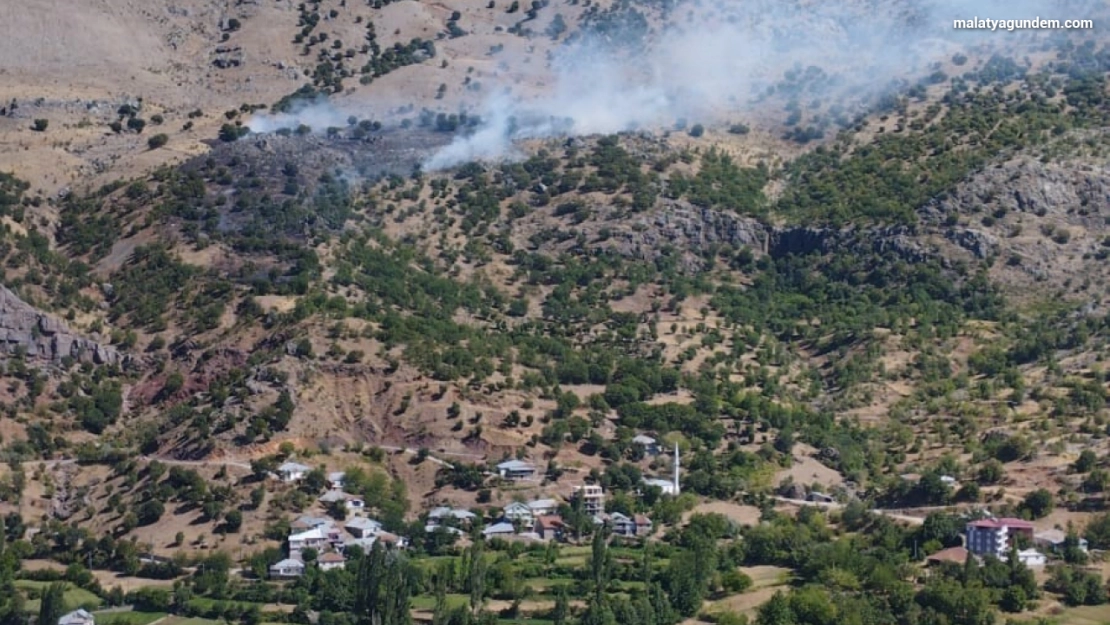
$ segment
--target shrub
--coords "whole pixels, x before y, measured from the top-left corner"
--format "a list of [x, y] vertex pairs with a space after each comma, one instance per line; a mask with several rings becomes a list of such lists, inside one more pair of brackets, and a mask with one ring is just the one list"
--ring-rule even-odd
[[158, 521], [164, 513], [164, 506], [159, 500], [150, 500], [140, 505], [136, 510], [137, 521], [140, 526], [152, 525]]
[[148, 140], [148, 147], [152, 150], [160, 148], [164, 146], [168, 143], [169, 137], [164, 133], [160, 133], [153, 136]]
[[49, 122], [47, 119], [35, 119], [33, 123], [33, 130], [38, 132], [42, 132], [46, 130], [48, 126]]

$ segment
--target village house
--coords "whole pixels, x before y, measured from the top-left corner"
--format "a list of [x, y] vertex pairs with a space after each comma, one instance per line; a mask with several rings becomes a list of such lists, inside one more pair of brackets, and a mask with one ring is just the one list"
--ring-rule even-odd
[[277, 474], [281, 480], [288, 483], [298, 481], [304, 478], [311, 469], [309, 466], [290, 461], [284, 463], [277, 468]]
[[502, 522], [495, 523], [483, 529], [482, 533], [485, 538], [502, 537], [512, 535], [516, 533], [516, 529], [511, 522], [504, 521]]
[[1026, 566], [1032, 568], [1045, 566], [1047, 560], [1046, 556], [1035, 549], [1031, 548], [1018, 551], [1017, 555], [1020, 562]]
[[61, 616], [58, 620], [58, 625], [95, 625], [95, 619], [94, 615], [84, 609], [79, 609]]
[[972, 521], [966, 525], [966, 546], [971, 553], [982, 556], [991, 555], [997, 558], [1004, 559], [1009, 551], [1011, 543], [1010, 538], [1015, 535], [1023, 535], [1031, 542], [1033, 538], [1033, 524], [1024, 520], [1013, 518], [995, 518]]
[[[1034, 544], [1044, 549], [1058, 553], [1063, 551], [1067, 540], [1067, 533], [1058, 529], [1053, 529], [1040, 532], [1034, 534]], [[1084, 538], [1076, 536], [1077, 547], [1082, 553], [1087, 553], [1089, 548], [1089, 542]]]
[[344, 528], [348, 533], [357, 538], [367, 538], [375, 536], [382, 532], [382, 524], [375, 520], [363, 517], [357, 517], [348, 521], [344, 524]]
[[619, 512], [614, 512], [610, 514], [603, 513], [594, 517], [595, 524], [607, 524], [615, 535], [627, 537], [633, 537], [649, 535], [653, 530], [653, 522], [645, 516], [640, 514], [629, 516]]
[[526, 504], [519, 502], [514, 502], [507, 505], [502, 511], [502, 518], [507, 521], [513, 523], [518, 523], [522, 526], [527, 527], [531, 527], [534, 521], [534, 515], [530, 507]]
[[318, 527], [298, 533], [288, 535], [288, 546], [290, 554], [298, 554], [305, 549], [311, 548], [318, 550], [326, 546], [329, 542], [329, 533], [325, 527]]
[[352, 536], [347, 538], [337, 547], [344, 552], [353, 547], [358, 547], [364, 553], [368, 553], [372, 548], [378, 539], [378, 534], [361, 537]]
[[559, 506], [559, 502], [553, 499], [548, 499], [539, 499], [528, 502], [527, 505], [531, 511], [533, 517], [555, 514]]
[[604, 492], [601, 486], [597, 485], [584, 485], [576, 487], [572, 496], [572, 501], [581, 498], [582, 502], [583, 510], [586, 514], [591, 516], [601, 514], [604, 510]]
[[650, 456], [658, 456], [661, 452], [661, 450], [658, 442], [654, 437], [641, 434], [632, 438], [631, 443], [641, 445], [644, 449], [646, 454]]
[[287, 558], [274, 564], [269, 567], [269, 575], [271, 579], [291, 579], [301, 577], [305, 571], [305, 564], [299, 560], [291, 558]]
[[926, 559], [926, 566], [933, 566], [945, 563], [964, 564], [970, 556], [970, 552], [965, 548], [961, 546], [956, 546], [938, 551], [930, 555]]
[[536, 518], [534, 526], [534, 532], [543, 540], [563, 540], [565, 529], [565, 524], [562, 518], [557, 515], [547, 515]]
[[299, 517], [290, 523], [290, 527], [293, 532], [299, 532], [326, 526], [332, 523], [331, 519], [324, 517], [306, 516]]
[[346, 493], [339, 490], [330, 490], [318, 499], [320, 502], [326, 504], [338, 502], [343, 502], [346, 510], [354, 512], [365, 509], [365, 502], [360, 498]]
[[345, 567], [346, 559], [341, 553], [335, 552], [329, 552], [319, 556], [317, 559], [317, 564], [322, 571], [326, 571]]
[[498, 473], [501, 478], [515, 481], [524, 480], [530, 480], [535, 478], [537, 471], [536, 467], [529, 463], [518, 460], [510, 460], [498, 464], [496, 468]]
[[399, 549], [405, 549], [408, 545], [408, 541], [407, 539], [388, 532], [382, 532], [377, 535], [377, 539], [381, 541], [384, 545], [393, 547]]
[[328, 475], [328, 480], [330, 488], [334, 490], [343, 490], [345, 483], [345, 472], [340, 471], [338, 472], [330, 472]]
[[459, 524], [468, 524], [477, 518], [477, 515], [467, 510], [459, 508], [451, 508], [442, 506], [433, 509], [428, 514], [428, 523], [434, 525], [442, 524], [449, 521], [453, 521]]
[[424, 529], [426, 533], [430, 534], [439, 531], [445, 532], [457, 536], [461, 536], [466, 535], [464, 531], [458, 528], [445, 525], [430, 524], [426, 524]]

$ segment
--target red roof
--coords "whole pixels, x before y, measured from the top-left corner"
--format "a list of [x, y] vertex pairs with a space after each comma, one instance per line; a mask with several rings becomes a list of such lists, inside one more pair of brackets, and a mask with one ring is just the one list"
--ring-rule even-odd
[[548, 515], [546, 516], [541, 516], [537, 517], [535, 523], [539, 526], [550, 527], [554, 528], [564, 526], [564, 521], [559, 515]]
[[1005, 528], [1026, 529], [1031, 530], [1035, 528], [1031, 522], [1020, 519], [1012, 518], [1000, 518], [998, 519], [983, 519], [972, 522], [968, 524], [973, 527], [984, 528], [994, 528], [996, 529]]

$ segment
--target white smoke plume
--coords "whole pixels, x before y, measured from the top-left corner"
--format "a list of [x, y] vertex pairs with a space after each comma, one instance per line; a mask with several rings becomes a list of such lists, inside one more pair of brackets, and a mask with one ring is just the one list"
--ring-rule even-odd
[[297, 105], [287, 112], [259, 115], [252, 116], [246, 125], [253, 133], [269, 133], [284, 129], [292, 130], [302, 125], [315, 129], [322, 129], [332, 126], [342, 126], [346, 124], [345, 120], [347, 116], [329, 103], [322, 101], [314, 101]]
[[[491, 96], [471, 113], [483, 121], [425, 161], [424, 170], [446, 169], [471, 160], [496, 160], [520, 156], [513, 143], [524, 139], [620, 132], [635, 129], [669, 129], [680, 120], [709, 125], [753, 120], [768, 116], [784, 117], [783, 101], [841, 105], [850, 115], [900, 82], [919, 80], [963, 49], [984, 45], [1001, 50], [1062, 33], [1046, 31], [994, 32], [953, 30], [953, 20], [977, 17], [996, 19], [1066, 19], [1090, 17], [1097, 2], [1038, 0], [614, 0], [641, 10], [653, 23], [648, 35], [631, 42], [620, 42], [621, 31], [605, 30], [559, 47], [546, 68], [505, 59], [515, 76], [532, 74], [548, 88], [514, 93], [515, 84], [484, 85]], [[303, 123], [313, 127], [342, 126], [346, 116], [325, 104], [289, 114], [252, 119], [251, 129], [261, 132]], [[783, 94], [781, 85], [786, 71], [809, 76], [796, 94]], [[552, 0], [540, 15], [569, 10], [558, 0]], [[1105, 29], [1087, 32], [1086, 36], [1105, 39]], [[665, 19], [658, 7], [669, 6]], [[777, 84], [780, 92], [767, 97]]]
[[[616, 55], [607, 41], [587, 40], [565, 48], [552, 63], [556, 78], [551, 92], [531, 99], [492, 98], [480, 113], [486, 124], [472, 135], [462, 136], [428, 160], [426, 170], [448, 168], [470, 160], [512, 157], [515, 140], [564, 134], [577, 135], [619, 132], [638, 128], [661, 129], [673, 127], [677, 121], [720, 123], [760, 116], [764, 96], [791, 68], [822, 70], [796, 97], [803, 102], [840, 103], [850, 108], [868, 103], [900, 81], [919, 79], [963, 49], [984, 44], [1000, 49], [1053, 34], [1047, 31], [994, 32], [953, 30], [953, 20], [975, 17], [1006, 19], [1086, 17], [1079, 3], [1064, 4], [1049, 0], [871, 0], [849, 1], [765, 0], [677, 1], [667, 26], [646, 43], [642, 54]], [[555, 128], [545, 120], [570, 118]]]

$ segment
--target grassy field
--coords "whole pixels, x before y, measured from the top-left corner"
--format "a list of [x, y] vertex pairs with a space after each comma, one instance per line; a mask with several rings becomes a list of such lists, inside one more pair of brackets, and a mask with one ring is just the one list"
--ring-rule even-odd
[[[413, 597], [411, 607], [415, 610], [434, 610], [435, 606], [435, 597], [430, 595], [422, 595]], [[446, 602], [449, 609], [453, 609], [467, 604], [469, 600], [468, 595], [456, 594], [446, 594]]]
[[574, 583], [575, 579], [564, 577], [546, 577], [542, 578], [529, 578], [524, 581], [524, 585], [537, 591], [542, 592], [548, 589], [558, 586], [568, 586]]
[[[91, 592], [67, 583], [64, 599], [66, 610], [72, 610], [86, 606], [97, 607], [101, 604], [100, 598]], [[46, 589], [52, 582], [29, 580], [15, 580], [14, 585], [26, 594], [30, 591], [40, 593]], [[37, 613], [40, 605], [40, 599], [29, 599], [25, 605], [27, 611]]]
[[170, 616], [159, 624], [161, 625], [217, 625], [222, 622], [198, 617]]
[[[1045, 617], [1051, 622], [1063, 625], [1105, 625], [1110, 624], [1110, 604], [1095, 606], [1082, 606], [1064, 609], [1058, 612], [1054, 611]], [[1034, 615], [1029, 615], [1028, 619], [1018, 616], [1018, 620], [1033, 623]], [[1043, 615], [1036, 615], [1037, 618]]]
[[218, 600], [205, 597], [195, 597], [188, 601], [189, 606], [201, 610], [210, 610], [218, 606], [222, 606], [233, 605], [241, 609], [257, 605], [261, 609], [264, 604], [241, 601], [223, 600]]
[[159, 619], [166, 617], [167, 613], [155, 612], [145, 612], [127, 611], [125, 612], [106, 612], [94, 613], [97, 623], [103, 625], [149, 625]]

